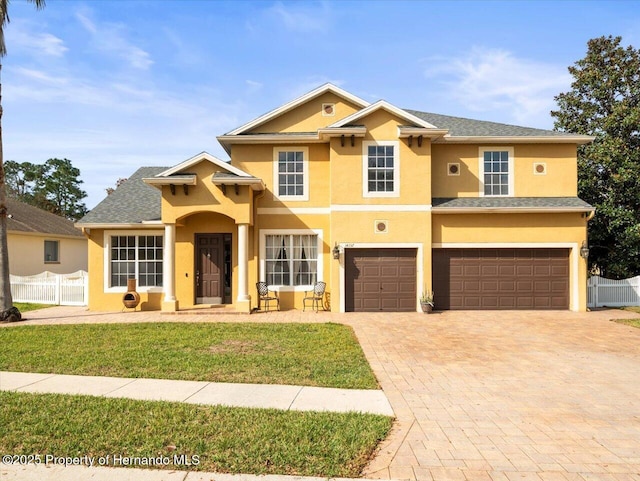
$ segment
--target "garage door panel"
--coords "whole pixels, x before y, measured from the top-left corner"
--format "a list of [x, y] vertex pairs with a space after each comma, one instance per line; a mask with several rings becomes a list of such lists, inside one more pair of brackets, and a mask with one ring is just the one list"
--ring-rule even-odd
[[473, 249], [434, 249], [433, 254], [433, 274], [436, 308], [441, 309], [569, 309], [569, 249], [504, 248]]
[[345, 254], [345, 310], [350, 311], [369, 311], [373, 312], [382, 311], [415, 311], [417, 298], [416, 275], [416, 249], [403, 249], [377, 248], [375, 249], [346, 249]]

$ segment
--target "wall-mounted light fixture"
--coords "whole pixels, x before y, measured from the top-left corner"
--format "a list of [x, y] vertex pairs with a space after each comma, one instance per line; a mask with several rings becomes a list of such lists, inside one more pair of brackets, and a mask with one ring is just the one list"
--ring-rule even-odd
[[333, 259], [339, 259], [340, 255], [340, 251], [337, 243], [335, 243], [335, 245], [333, 249], [332, 248]]
[[580, 250], [580, 256], [585, 259], [587, 259], [589, 255], [589, 248], [587, 244], [586, 239], [582, 244]]

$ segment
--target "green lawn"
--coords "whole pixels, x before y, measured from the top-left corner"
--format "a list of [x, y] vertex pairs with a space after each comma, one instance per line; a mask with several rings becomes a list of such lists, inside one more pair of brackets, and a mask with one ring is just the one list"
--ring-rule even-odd
[[30, 311], [42, 309], [52, 307], [52, 305], [47, 304], [25, 303], [14, 302], [13, 305], [22, 313]]
[[[634, 318], [636, 319], [617, 319], [615, 320], [616, 322], [632, 326], [633, 327], [640, 328], [640, 319]], [[640, 314], [640, 307], [636, 306], [632, 306], [628, 307], [624, 307], [623, 310]]]
[[[164, 455], [169, 464], [152, 468], [262, 474], [291, 474], [312, 476], [355, 477], [359, 475], [380, 441], [386, 436], [391, 426], [391, 418], [353, 413], [323, 413], [233, 408], [69, 395], [0, 392], [0, 453], [33, 455], [78, 456], [110, 457], [108, 464], [114, 466], [114, 457], [157, 458]], [[193, 463], [197, 456], [199, 464], [190, 466], [184, 464], [189, 461]]]
[[207, 381], [305, 385], [345, 388], [378, 388], [377, 382], [350, 327], [335, 324], [171, 323], [142, 323], [138, 324], [92, 324], [37, 326], [14, 326], [0, 329], [0, 370], [105, 376], [158, 378]]

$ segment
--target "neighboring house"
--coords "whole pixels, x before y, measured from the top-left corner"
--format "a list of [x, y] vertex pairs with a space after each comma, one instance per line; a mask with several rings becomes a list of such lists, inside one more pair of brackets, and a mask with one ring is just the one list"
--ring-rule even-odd
[[64, 218], [13, 199], [7, 199], [7, 210], [9, 216], [7, 220], [8, 236], [9, 266], [11, 275], [26, 276], [33, 275], [48, 271], [60, 274], [65, 274], [87, 269], [88, 265], [87, 256], [87, 239], [74, 227], [74, 223]]
[[136, 277], [144, 309], [178, 310], [201, 304], [229, 304], [246, 313], [257, 305], [256, 281], [263, 280], [279, 293], [282, 308], [301, 308], [303, 296], [316, 281], [325, 281], [332, 311], [417, 311], [422, 290], [434, 290], [436, 309], [586, 309], [587, 263], [580, 253], [587, 240], [587, 223], [595, 210], [577, 197], [577, 146], [592, 141], [593, 137], [465, 119], [402, 109], [383, 101], [370, 103], [328, 83], [218, 138], [230, 157], [230, 164], [203, 152], [175, 166], [141, 168], [77, 224], [89, 237], [90, 309], [120, 309], [128, 278]]

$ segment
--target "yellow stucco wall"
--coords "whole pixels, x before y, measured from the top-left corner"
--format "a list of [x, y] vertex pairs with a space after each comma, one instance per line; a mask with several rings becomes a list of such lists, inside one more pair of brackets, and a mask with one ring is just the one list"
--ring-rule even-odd
[[[577, 195], [577, 175], [576, 146], [567, 144], [515, 144], [507, 147], [514, 149], [514, 195], [520, 197], [568, 197]], [[479, 177], [480, 167], [480, 147], [492, 147], [491, 144], [474, 145], [458, 144], [432, 144], [433, 170], [433, 197], [478, 197], [480, 190], [480, 181]], [[448, 175], [448, 163], [460, 163], [460, 175], [455, 176]], [[546, 163], [546, 175], [534, 175], [534, 163]], [[497, 151], [506, 145], [494, 145]]]
[[[75, 272], [79, 270], [87, 270], [88, 266], [87, 251], [87, 240], [83, 237], [67, 237], [47, 236], [25, 233], [9, 232], [8, 237], [9, 266], [11, 275], [29, 276], [48, 271], [60, 274], [66, 274]], [[44, 262], [44, 241], [59, 241], [59, 262]]]

